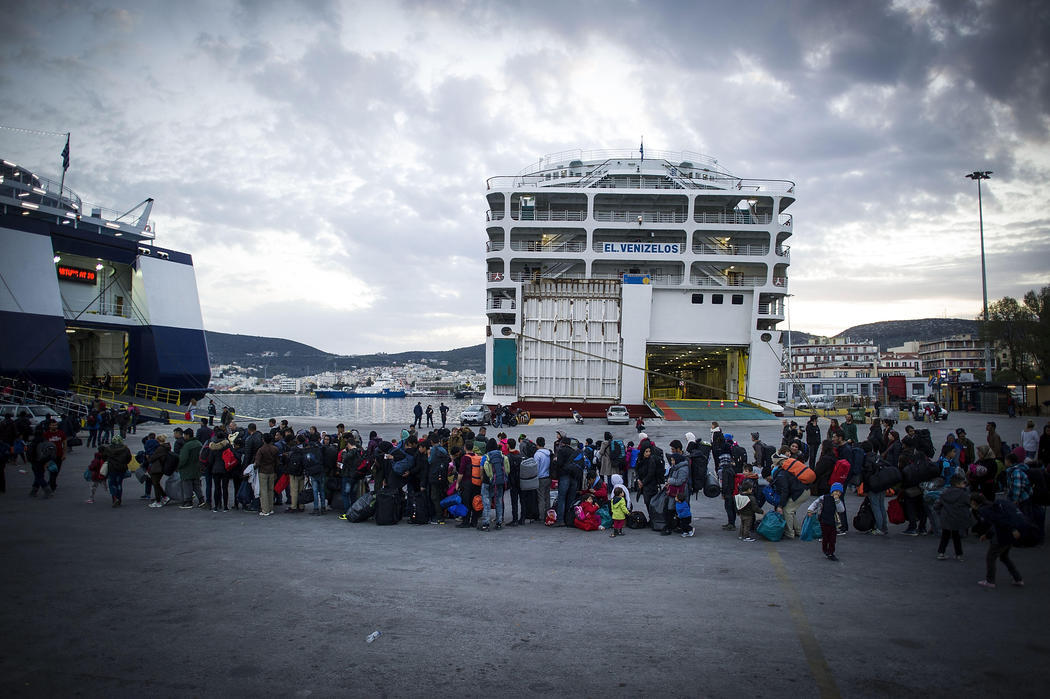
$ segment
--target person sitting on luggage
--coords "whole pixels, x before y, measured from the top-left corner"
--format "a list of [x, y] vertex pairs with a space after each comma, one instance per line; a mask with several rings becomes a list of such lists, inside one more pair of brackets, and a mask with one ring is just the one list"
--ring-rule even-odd
[[[613, 530], [609, 537], [623, 536], [624, 531], [624, 527], [626, 519], [629, 513], [630, 501], [629, 493], [621, 481], [620, 483], [614, 483], [613, 487], [611, 504], [610, 504], [613, 523]], [[618, 473], [611, 476], [614, 480], [620, 477]]]
[[830, 487], [830, 492], [816, 499], [807, 509], [807, 517], [815, 516], [819, 518], [822, 534], [821, 539], [823, 552], [827, 559], [833, 561], [838, 560], [835, 554], [835, 547], [838, 528], [838, 513], [845, 513], [845, 507], [841, 500], [841, 496], [843, 492], [843, 487], [841, 483], [835, 483]]
[[688, 496], [684, 491], [677, 494], [675, 507], [676, 513], [676, 531], [680, 532], [682, 537], [686, 538], [694, 536], [695, 531], [691, 523], [691, 512], [688, 500]]
[[740, 522], [739, 539], [745, 542], [754, 542], [753, 532], [756, 515], [760, 509], [754, 494], [755, 485], [758, 480], [746, 479], [740, 483], [739, 493], [734, 498]]

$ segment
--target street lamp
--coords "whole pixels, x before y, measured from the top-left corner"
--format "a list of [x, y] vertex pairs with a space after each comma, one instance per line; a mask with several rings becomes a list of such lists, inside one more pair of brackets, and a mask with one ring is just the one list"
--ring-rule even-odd
[[[983, 225], [983, 208], [981, 194], [981, 180], [989, 179], [993, 171], [975, 171], [964, 176], [977, 182], [978, 186], [979, 212], [982, 278], [983, 300], [983, 314], [987, 333], [988, 313], [988, 300]], [[986, 338], [984, 345], [985, 383], [990, 383], [992, 379], [990, 346]]]

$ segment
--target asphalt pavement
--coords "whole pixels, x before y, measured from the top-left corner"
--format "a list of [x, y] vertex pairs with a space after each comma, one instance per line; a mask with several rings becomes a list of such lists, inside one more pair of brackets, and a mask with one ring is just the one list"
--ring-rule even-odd
[[[853, 533], [839, 539], [837, 564], [824, 559], [816, 542], [745, 543], [720, 529], [725, 517], [720, 498], [692, 500], [697, 536], [687, 539], [631, 530], [624, 537], [531, 525], [484, 533], [447, 526], [378, 526], [280, 512], [274, 516], [148, 507], [134, 478], [126, 481], [125, 507], [113, 509], [101, 489], [96, 504], [86, 504], [87, 486], [80, 476], [91, 454], [79, 447], [64, 467], [54, 499], [29, 499], [30, 476], [7, 466], [7, 493], [0, 497], [0, 536], [7, 572], [0, 580], [0, 628], [5, 629], [0, 665], [0, 689], [4, 696], [238, 696], [272, 694], [303, 696], [754, 696], [833, 697], [1044, 696], [1050, 658], [1047, 549], [1015, 550], [1013, 557], [1028, 585], [1015, 589], [1001, 568], [997, 590], [980, 590], [986, 545], [967, 537], [964, 562], [935, 560], [937, 542], [929, 537], [871, 537]], [[961, 415], [931, 426], [936, 444], [949, 428], [964, 427], [979, 444], [988, 415]], [[662, 444], [689, 431], [703, 435], [709, 424], [653, 423], [646, 432]], [[753, 429], [769, 442], [779, 441], [779, 422], [723, 424], [746, 445]], [[1024, 422], [996, 415], [1002, 436], [1015, 442]], [[601, 438], [603, 424], [568, 427], [573, 436]], [[557, 423], [507, 430], [552, 437]], [[612, 428], [617, 437], [631, 437], [634, 428]], [[375, 629], [382, 633], [371, 645], [364, 640]], [[860, 501], [847, 498], [851, 518]], [[388, 435], [401, 426], [377, 426]]]

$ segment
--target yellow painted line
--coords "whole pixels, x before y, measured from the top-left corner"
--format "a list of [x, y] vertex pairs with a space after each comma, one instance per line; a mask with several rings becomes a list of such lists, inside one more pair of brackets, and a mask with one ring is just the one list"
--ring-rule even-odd
[[811, 673], [823, 699], [837, 698], [841, 696], [820, 646], [807, 618], [797, 589], [787, 571], [780, 555], [773, 543], [766, 541], [765, 546], [777, 578], [786, 594], [789, 612]]

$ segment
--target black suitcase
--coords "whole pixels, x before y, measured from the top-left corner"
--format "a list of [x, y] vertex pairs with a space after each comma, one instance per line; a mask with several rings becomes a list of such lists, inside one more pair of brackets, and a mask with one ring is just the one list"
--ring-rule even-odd
[[428, 516], [429, 503], [428, 498], [421, 492], [409, 493], [407, 507], [407, 511], [410, 523], [420, 525], [426, 525], [429, 521], [429, 514]]
[[400, 492], [392, 489], [384, 488], [378, 492], [376, 496], [375, 509], [375, 520], [377, 525], [385, 526], [397, 524], [401, 518]]

